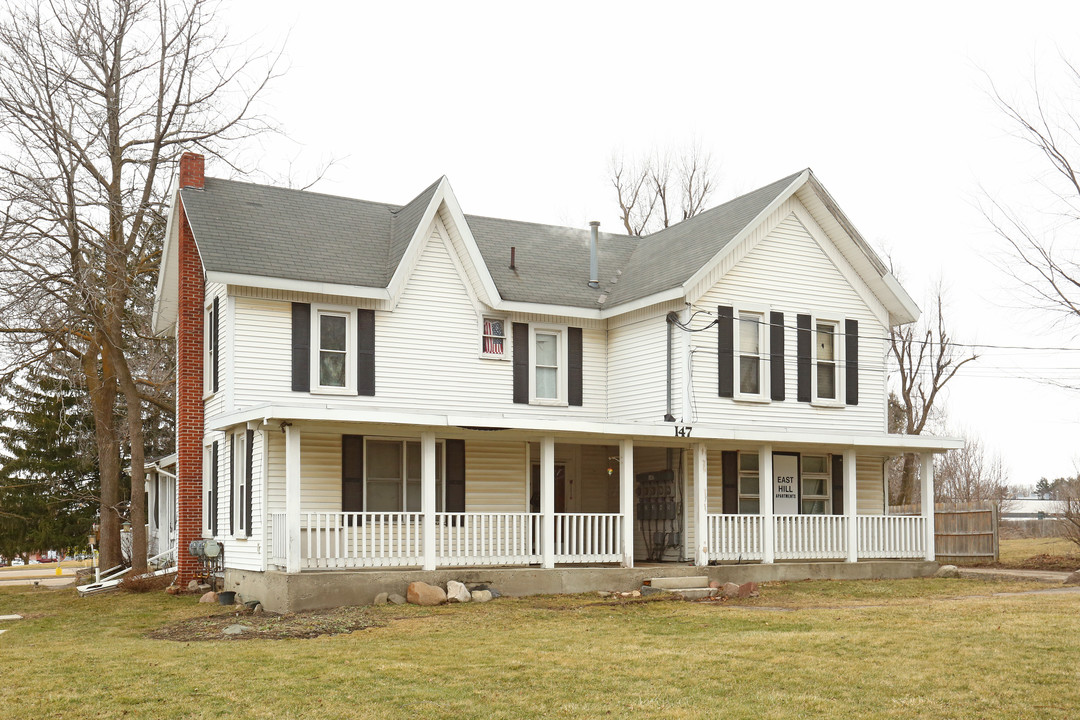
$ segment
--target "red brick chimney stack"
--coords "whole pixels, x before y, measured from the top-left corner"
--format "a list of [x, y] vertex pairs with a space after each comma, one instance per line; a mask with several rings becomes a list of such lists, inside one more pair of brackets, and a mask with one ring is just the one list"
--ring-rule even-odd
[[[178, 569], [177, 584], [183, 589], [198, 571], [198, 564], [188, 551], [190, 542], [202, 536], [202, 467], [204, 420], [204, 376], [203, 363], [204, 321], [204, 277], [199, 253], [182, 202], [178, 196], [178, 306], [176, 331], [177, 349], [177, 368], [176, 385], [177, 399], [176, 436], [178, 492]], [[180, 159], [180, 188], [204, 189], [204, 156], [187, 152]]]

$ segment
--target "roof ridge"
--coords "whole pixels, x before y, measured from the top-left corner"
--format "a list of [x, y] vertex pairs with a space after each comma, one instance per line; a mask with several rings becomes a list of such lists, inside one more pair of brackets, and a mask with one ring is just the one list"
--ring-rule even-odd
[[373, 205], [380, 205], [385, 207], [392, 213], [399, 211], [404, 205], [382, 201], [368, 200], [360, 198], [329, 193], [325, 193], [302, 189], [285, 187], [278, 185], [214, 177], [207, 177], [206, 180], [236, 184], [277, 191], [303, 194], [356, 202], [367, 203]]
[[[482, 220], [490, 220], [510, 222], [522, 225], [528, 225], [538, 227], [571, 230], [579, 232], [589, 232], [589, 227], [583, 227], [564, 225], [557, 225], [549, 223], [544, 223], [506, 218], [465, 213], [466, 219], [471, 218]], [[640, 240], [641, 236], [630, 235], [600, 231], [600, 235], [605, 235], [611, 237], [624, 238], [634, 240]]]

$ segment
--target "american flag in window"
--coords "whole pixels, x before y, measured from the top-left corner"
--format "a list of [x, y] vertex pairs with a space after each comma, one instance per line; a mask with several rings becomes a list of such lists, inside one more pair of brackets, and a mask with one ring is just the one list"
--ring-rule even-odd
[[502, 356], [504, 352], [504, 344], [505, 340], [504, 323], [503, 319], [493, 318], [484, 318], [483, 323], [483, 344], [482, 351], [484, 355]]

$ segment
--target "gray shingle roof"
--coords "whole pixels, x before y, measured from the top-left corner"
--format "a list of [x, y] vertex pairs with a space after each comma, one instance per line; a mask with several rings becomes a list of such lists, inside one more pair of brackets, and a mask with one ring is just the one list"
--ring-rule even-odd
[[[386, 287], [438, 186], [438, 180], [404, 206], [393, 205], [207, 177], [204, 190], [182, 189], [182, 200], [207, 271], [373, 287]], [[602, 293], [609, 295], [602, 304], [608, 307], [676, 287], [689, 278], [741, 231], [797, 177], [796, 173], [645, 238], [600, 232], [599, 237], [600, 291], [588, 287], [590, 230], [467, 215], [466, 220], [501, 296], [506, 300], [595, 308]], [[509, 269], [510, 247], [516, 247], [516, 270]]]

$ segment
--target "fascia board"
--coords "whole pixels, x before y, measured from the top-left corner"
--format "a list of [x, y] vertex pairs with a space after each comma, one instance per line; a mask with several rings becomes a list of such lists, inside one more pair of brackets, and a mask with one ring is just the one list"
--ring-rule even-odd
[[781, 205], [809, 180], [811, 175], [809, 170], [804, 170], [794, 181], [771, 202], [749, 223], [704, 265], [682, 284], [681, 289], [684, 295], [692, 288], [696, 287], [745, 237], [751, 233], [763, 222]]
[[903, 287], [892, 274], [888, 273], [882, 277], [882, 282], [896, 298], [899, 308], [890, 308], [890, 312], [894, 315], [895, 323], [901, 325], [916, 321], [921, 315], [921, 310]]
[[[439, 189], [446, 207], [458, 230], [465, 244], [470, 260], [476, 268], [484, 291], [488, 297], [484, 301], [491, 306], [498, 305], [502, 300], [481, 252], [456, 197], [448, 180], [444, 177]], [[437, 211], [438, 205], [435, 205]]]
[[618, 304], [604, 309], [600, 311], [600, 317], [604, 319], [615, 317], [651, 306], [685, 298], [685, 290], [681, 287], [676, 287], [668, 290], [653, 294], [639, 299]]
[[390, 296], [387, 289], [331, 283], [280, 278], [213, 271], [208, 271], [206, 275], [207, 281], [231, 285], [317, 294], [335, 295], [354, 298], [382, 300], [388, 300]]
[[[174, 286], [169, 282], [170, 270], [174, 275], [179, 272], [175, 266], [179, 259], [175, 256], [177, 244], [173, 237], [174, 233], [178, 234], [177, 220], [179, 197], [178, 180], [174, 180], [170, 193], [172, 199], [167, 219], [161, 258], [152, 311], [152, 332], [157, 336], [163, 336], [175, 325], [176, 293], [167, 293], [168, 289]], [[173, 304], [172, 313], [168, 318], [163, 318], [164, 309], [163, 302]]]
[[603, 316], [601, 310], [550, 304], [515, 301], [502, 301], [492, 307], [497, 311], [509, 313], [514, 313], [544, 315], [551, 315], [571, 318], [600, 320]]
[[440, 179], [439, 184], [417, 226], [396, 269], [387, 286], [388, 298], [391, 302], [391, 310], [395, 306], [403, 288], [408, 274], [417, 261], [424, 243], [424, 236], [429, 233], [443, 195], [443, 188], [447, 181], [445, 176]]

